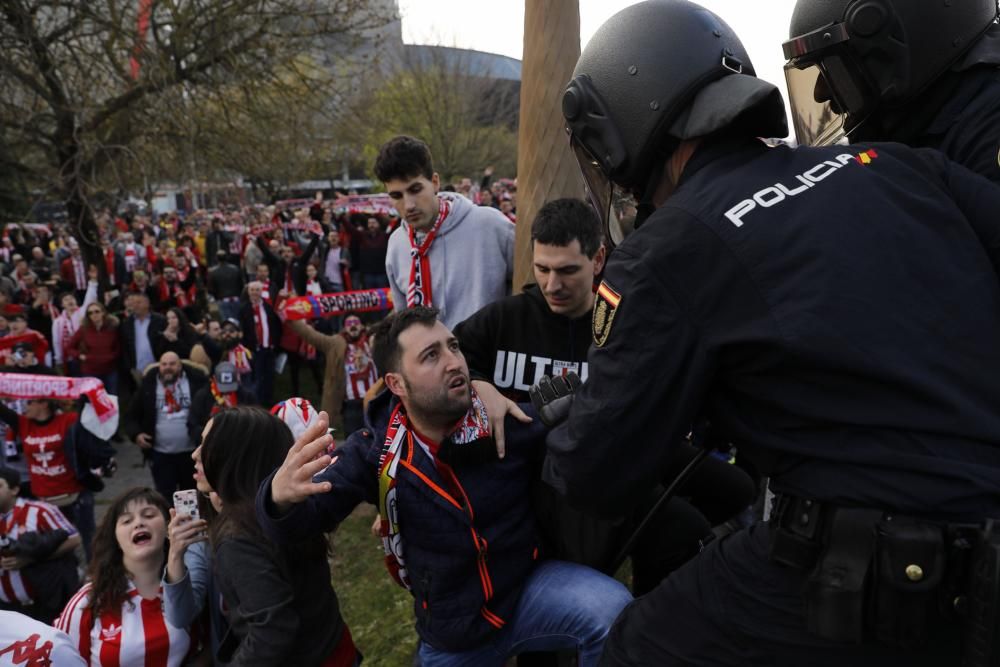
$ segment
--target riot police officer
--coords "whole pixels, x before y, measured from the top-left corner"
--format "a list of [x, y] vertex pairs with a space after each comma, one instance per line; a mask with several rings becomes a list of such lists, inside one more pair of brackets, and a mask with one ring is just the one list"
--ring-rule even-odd
[[568, 418], [549, 434], [545, 478], [581, 510], [619, 516], [662, 478], [670, 448], [701, 414], [769, 476], [778, 498], [771, 520], [707, 545], [701, 554], [623, 612], [608, 638], [604, 665], [956, 665], [964, 633], [971, 637], [966, 658], [974, 665], [990, 647], [995, 627], [962, 619], [988, 619], [997, 597], [996, 581], [970, 581], [970, 571], [995, 572], [999, 540], [984, 519], [1000, 517], [1000, 189], [931, 150], [886, 143], [812, 148], [770, 147], [756, 137], [785, 136], [785, 115], [779, 91], [757, 77], [740, 40], [718, 16], [687, 0], [650, 0], [622, 10], [603, 25], [584, 49], [561, 105], [572, 145], [609, 238], [621, 240], [615, 205], [624, 192], [639, 200], [636, 229], [613, 251], [595, 301], [588, 381], [569, 399], [550, 396], [547, 408], [569, 403]]
[[795, 131], [800, 144], [827, 145], [846, 135], [852, 142], [882, 140], [936, 148], [947, 154], [951, 159], [996, 182], [1000, 182], [1000, 27], [997, 23], [997, 0], [928, 1], [908, 0], [798, 0], [790, 23], [790, 38], [784, 45], [787, 79]]

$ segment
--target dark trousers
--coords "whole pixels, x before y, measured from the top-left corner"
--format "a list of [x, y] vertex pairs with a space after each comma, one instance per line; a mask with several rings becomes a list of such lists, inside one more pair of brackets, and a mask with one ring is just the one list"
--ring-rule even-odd
[[77, 529], [80, 535], [85, 554], [86, 561], [89, 562], [92, 554], [92, 543], [96, 530], [94, 498], [93, 493], [87, 489], [79, 493], [77, 500], [71, 504], [59, 508], [61, 512]]
[[165, 453], [154, 450], [151, 453], [151, 469], [155, 489], [172, 505], [173, 491], [196, 488], [193, 477], [194, 471], [194, 463], [190, 452], [172, 453]]
[[666, 667], [699, 665], [753, 667], [844, 667], [883, 667], [887, 665], [905, 665], [912, 667], [959, 665], [959, 640], [954, 629], [939, 630], [918, 650], [904, 651], [870, 643], [851, 645], [832, 642], [810, 634], [806, 629], [804, 593], [809, 574], [770, 562], [767, 557], [770, 529], [768, 524], [760, 523], [709, 544], [698, 556], [670, 576], [652, 592], [634, 601], [621, 613], [610, 631], [600, 663], [603, 667], [633, 665]]
[[272, 404], [274, 379], [275, 375], [275, 363], [276, 351], [272, 348], [259, 348], [253, 352], [253, 367], [255, 379], [255, 392], [259, 404], [266, 408], [270, 408]]

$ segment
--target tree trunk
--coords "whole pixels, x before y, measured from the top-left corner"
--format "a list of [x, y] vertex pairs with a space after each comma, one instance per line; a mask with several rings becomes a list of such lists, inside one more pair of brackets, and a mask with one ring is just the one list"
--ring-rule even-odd
[[578, 0], [525, 0], [524, 31], [518, 153], [518, 199], [515, 256], [514, 289], [518, 292], [533, 281], [530, 233], [531, 224], [539, 208], [549, 200], [565, 197], [582, 197], [585, 193], [581, 174], [569, 147], [561, 110], [562, 97], [580, 54], [580, 25]]

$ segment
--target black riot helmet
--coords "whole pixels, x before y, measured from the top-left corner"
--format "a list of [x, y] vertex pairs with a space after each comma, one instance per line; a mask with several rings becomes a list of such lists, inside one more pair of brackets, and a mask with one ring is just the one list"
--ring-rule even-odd
[[647, 0], [616, 13], [596, 32], [581, 55], [563, 97], [562, 109], [573, 149], [587, 183], [590, 199], [604, 223], [609, 244], [618, 244], [624, 235], [613, 205], [623, 199], [615, 185], [644, 201], [639, 214], [651, 209], [650, 201], [665, 163], [680, 141], [729, 129], [751, 137], [785, 137], [787, 129], [783, 102], [778, 88], [757, 78], [745, 49], [733, 30], [715, 14], [687, 0]]
[[789, 40], [782, 45], [787, 62], [785, 68], [796, 135], [801, 144], [829, 145], [856, 131], [865, 121], [885, 112], [905, 113], [908, 105], [920, 104], [920, 94], [959, 60], [993, 24], [997, 16], [997, 0], [798, 0], [792, 15]]

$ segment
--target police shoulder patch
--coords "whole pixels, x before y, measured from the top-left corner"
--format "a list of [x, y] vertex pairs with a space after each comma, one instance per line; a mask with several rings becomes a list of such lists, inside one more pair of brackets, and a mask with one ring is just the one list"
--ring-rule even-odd
[[610, 335], [617, 310], [621, 300], [621, 295], [616, 292], [606, 281], [602, 281], [597, 291], [592, 320], [594, 344], [602, 348], [606, 343]]

